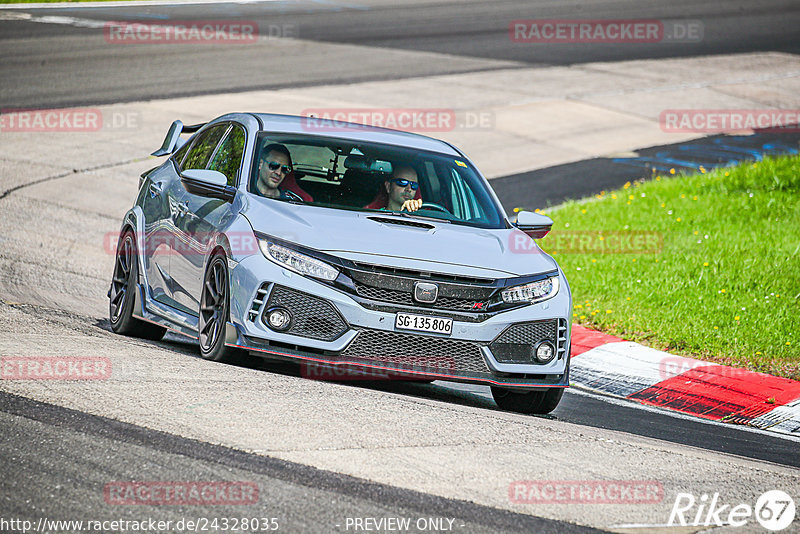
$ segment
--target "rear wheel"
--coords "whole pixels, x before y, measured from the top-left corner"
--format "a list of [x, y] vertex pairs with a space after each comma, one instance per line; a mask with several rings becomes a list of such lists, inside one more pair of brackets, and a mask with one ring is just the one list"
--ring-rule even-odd
[[491, 386], [491, 390], [494, 400], [501, 409], [520, 413], [531, 414], [546, 414], [552, 412], [558, 405], [563, 395], [564, 388], [550, 388], [541, 390], [527, 391], [517, 391], [505, 388]]
[[199, 320], [199, 340], [201, 356], [205, 359], [215, 361], [231, 361], [240, 355], [242, 351], [225, 346], [226, 329], [229, 316], [229, 282], [226, 256], [221, 251], [217, 251], [211, 256], [204, 278], [203, 289], [201, 294]]
[[119, 334], [153, 340], [160, 340], [166, 332], [166, 328], [137, 319], [133, 315], [133, 309], [137, 291], [138, 273], [138, 262], [135, 243], [135, 236], [131, 230], [126, 230], [120, 237], [117, 247], [114, 269], [109, 297], [109, 315], [111, 327], [114, 332]]

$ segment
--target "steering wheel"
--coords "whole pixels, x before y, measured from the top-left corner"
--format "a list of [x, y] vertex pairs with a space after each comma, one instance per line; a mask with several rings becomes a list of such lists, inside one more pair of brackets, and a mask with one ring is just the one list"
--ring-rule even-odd
[[420, 209], [432, 209], [445, 212], [445, 213], [450, 214], [452, 213], [446, 208], [438, 204], [430, 202], [423, 202], [421, 205]]

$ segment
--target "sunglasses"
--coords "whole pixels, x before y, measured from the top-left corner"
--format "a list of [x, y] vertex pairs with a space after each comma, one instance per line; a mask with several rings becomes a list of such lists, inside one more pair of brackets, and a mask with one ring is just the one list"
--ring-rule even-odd
[[275, 171], [276, 170], [281, 169], [283, 174], [287, 174], [291, 172], [292, 168], [288, 165], [282, 164], [278, 162], [272, 161], [265, 161], [271, 171]]
[[411, 189], [415, 192], [419, 187], [419, 183], [405, 179], [401, 179], [398, 178], [389, 180], [394, 183], [400, 187], [404, 188], [410, 185]]

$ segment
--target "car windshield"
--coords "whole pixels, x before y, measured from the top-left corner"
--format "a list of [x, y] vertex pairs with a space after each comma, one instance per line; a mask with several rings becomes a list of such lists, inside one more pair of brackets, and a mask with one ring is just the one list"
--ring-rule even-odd
[[[468, 161], [441, 154], [388, 145], [358, 142], [333, 138], [267, 133], [262, 131], [258, 138], [248, 189], [254, 194], [329, 208], [403, 213], [407, 216], [433, 219], [483, 228], [505, 228], [504, 218], [483, 180]], [[400, 211], [398, 204], [408, 199], [423, 201], [417, 211]]]

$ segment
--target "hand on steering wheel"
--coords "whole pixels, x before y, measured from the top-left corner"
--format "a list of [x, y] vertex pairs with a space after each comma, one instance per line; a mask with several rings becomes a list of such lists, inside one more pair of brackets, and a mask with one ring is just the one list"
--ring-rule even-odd
[[429, 202], [422, 202], [420, 209], [432, 209], [442, 211], [446, 213], [450, 214], [450, 211], [446, 208], [445, 207], [435, 203]]
[[406, 200], [402, 205], [399, 211], [406, 211], [410, 212], [417, 211], [423, 204], [422, 199], [412, 199], [410, 200]]

